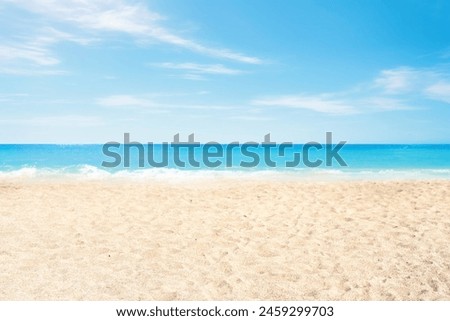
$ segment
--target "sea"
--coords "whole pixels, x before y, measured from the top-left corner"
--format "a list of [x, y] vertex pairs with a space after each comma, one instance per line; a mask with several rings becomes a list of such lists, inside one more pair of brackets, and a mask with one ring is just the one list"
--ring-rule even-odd
[[240, 178], [251, 177], [255, 178], [284, 177], [288, 179], [312, 180], [347, 179], [450, 179], [450, 144], [347, 144], [339, 148], [333, 145], [309, 146], [305, 150], [305, 145], [295, 145], [282, 150], [279, 145], [274, 147], [254, 146], [241, 147], [228, 145], [201, 146], [182, 146], [175, 151], [172, 147], [159, 144], [141, 147], [123, 145], [119, 146], [95, 144], [87, 145], [27, 144], [1, 144], [0, 149], [0, 178], [49, 178], [100, 179], [129, 178], [148, 181], [154, 180], [163, 181], [198, 178], [235, 177]]

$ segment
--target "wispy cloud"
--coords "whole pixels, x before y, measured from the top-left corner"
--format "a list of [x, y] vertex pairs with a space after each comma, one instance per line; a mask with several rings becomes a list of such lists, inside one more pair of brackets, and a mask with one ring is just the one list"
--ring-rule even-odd
[[76, 35], [56, 29], [52, 27], [43, 27], [39, 32], [32, 40], [31, 43], [37, 46], [46, 46], [54, 44], [62, 41], [71, 42], [81, 45], [87, 45], [96, 42], [100, 40], [96, 38], [91, 36], [82, 36]]
[[409, 67], [400, 67], [398, 68], [385, 70], [381, 71], [379, 76], [375, 79], [374, 84], [377, 87], [381, 89], [386, 93], [391, 94], [400, 94], [420, 90], [427, 84], [433, 83], [439, 79], [441, 75], [437, 70], [429, 69], [420, 69]]
[[11, 44], [9, 45], [0, 45], [0, 60], [4, 62], [7, 61], [20, 60], [24, 60], [40, 66], [52, 66], [58, 64], [59, 60], [51, 54], [49, 50], [44, 47], [30, 44]]
[[273, 118], [265, 116], [246, 115], [240, 115], [236, 116], [232, 116], [228, 118], [234, 120], [251, 121], [269, 121], [273, 120]]
[[181, 75], [181, 78], [189, 80], [199, 81], [203, 81], [207, 80], [207, 78], [201, 75], [197, 74], [185, 74]]
[[158, 114], [169, 113], [174, 106], [168, 105], [155, 101], [150, 97], [145, 95], [141, 96], [131, 95], [112, 95], [104, 97], [96, 99], [96, 104], [103, 107], [118, 109], [118, 110], [122, 109], [128, 111], [132, 109], [133, 110], [140, 113], [145, 113]]
[[120, 95], [112, 95], [103, 97], [96, 99], [95, 103], [100, 106], [114, 108], [124, 108], [128, 109], [133, 108], [142, 112], [154, 112], [156, 111], [167, 112], [179, 109], [204, 110], [228, 110], [241, 108], [241, 106], [225, 105], [186, 103], [175, 103], [177, 102], [166, 103], [155, 99], [155, 95], [148, 94], [138, 95], [126, 95], [122, 94]]
[[103, 120], [97, 117], [78, 115], [62, 115], [60, 116], [45, 116], [25, 118], [12, 118], [0, 119], [0, 124], [17, 125], [37, 126], [64, 127], [87, 127], [100, 126], [104, 124]]
[[386, 93], [392, 95], [400, 95], [408, 93], [413, 94], [419, 97], [432, 100], [450, 103], [450, 73], [448, 70], [448, 66], [439, 66], [432, 68], [419, 68], [405, 67], [387, 70], [382, 71], [380, 76], [375, 81], [375, 85], [381, 88]]
[[164, 62], [166, 63], [152, 64], [150, 65], [153, 66], [162, 68], [179, 70], [186, 71], [190, 73], [199, 74], [214, 74], [231, 75], [235, 75], [243, 73], [243, 71], [236, 69], [228, 68], [221, 64], [208, 64], [186, 63], [176, 63]]
[[414, 69], [408, 68], [400, 68], [396, 69], [386, 70], [381, 71], [381, 73], [379, 77], [375, 79], [375, 85], [381, 88], [385, 91], [389, 93], [393, 93], [406, 92], [412, 90], [414, 84], [417, 79], [417, 74]]
[[5, 102], [9, 103], [14, 102], [18, 99], [20, 99], [27, 98], [29, 95], [25, 93], [0, 93], [0, 102], [5, 103]]
[[328, 95], [316, 95], [318, 96], [301, 94], [299, 95], [293, 95], [274, 97], [265, 98], [253, 100], [251, 103], [258, 106], [268, 106], [283, 107], [299, 109], [306, 109], [322, 113], [333, 114], [349, 114], [356, 113], [358, 109], [344, 101], [333, 98]]
[[251, 101], [252, 105], [312, 110], [316, 112], [334, 115], [343, 115], [372, 112], [392, 111], [418, 109], [417, 102], [423, 100], [431, 100], [450, 103], [450, 75], [444, 67], [426, 68], [399, 67], [392, 69], [382, 70], [376, 78], [363, 85], [359, 85], [348, 91], [325, 93], [285, 95], [258, 98]]
[[94, 39], [75, 36], [65, 32], [60, 31], [54, 28], [47, 27], [38, 30], [35, 34], [31, 35], [19, 36], [15, 39], [7, 41], [0, 45], [0, 73], [16, 75], [60, 75], [66, 72], [55, 67], [61, 62], [52, 49], [52, 46], [62, 41], [69, 42], [73, 42], [82, 45], [86, 45], [94, 41]]
[[89, 1], [77, 0], [58, 1], [54, 0], [8, 0], [8, 3], [13, 3], [32, 12], [42, 15], [53, 20], [67, 23], [74, 27], [84, 30], [107, 32], [118, 32], [126, 34], [141, 40], [150, 39], [183, 48], [203, 54], [219, 58], [227, 59], [243, 63], [254, 64], [258, 64], [262, 63], [262, 59], [255, 57], [246, 55], [229, 49], [210, 47], [180, 36], [166, 28], [162, 24], [163, 17], [159, 14], [149, 9], [144, 2], [135, 2], [131, 3], [120, 0], [93, 0]]
[[153, 107], [157, 106], [153, 101], [147, 98], [144, 98], [131, 95], [110, 95], [112, 96], [103, 97], [96, 100], [97, 104], [102, 106], [111, 107]]
[[386, 97], [382, 96], [375, 96], [373, 97], [369, 97], [355, 102], [359, 107], [359, 111], [389, 111], [408, 110], [417, 109], [411, 106], [411, 104], [403, 99], [399, 98]]
[[55, 76], [64, 75], [68, 72], [64, 70], [54, 69], [42, 69], [41, 66], [23, 66], [16, 63], [16, 66], [6, 67], [0, 63], [0, 74], [4, 74], [16, 76]]
[[371, 112], [403, 110], [413, 109], [409, 104], [401, 99], [377, 96], [357, 97], [341, 92], [335, 92], [337, 93], [317, 94], [318, 95], [304, 94], [261, 98], [250, 101], [253, 106], [267, 106], [296, 109], [305, 109], [320, 113], [332, 115], [347, 115]]
[[426, 95], [432, 99], [450, 103], [450, 82], [446, 82], [442, 81], [431, 85], [426, 88], [425, 91]]

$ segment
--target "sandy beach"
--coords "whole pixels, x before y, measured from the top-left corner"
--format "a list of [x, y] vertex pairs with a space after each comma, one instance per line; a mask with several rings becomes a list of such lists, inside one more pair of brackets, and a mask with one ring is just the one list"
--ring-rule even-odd
[[87, 181], [0, 181], [0, 300], [450, 300], [450, 181], [356, 181], [317, 183], [311, 182], [237, 181], [239, 180], [220, 180], [179, 184]]

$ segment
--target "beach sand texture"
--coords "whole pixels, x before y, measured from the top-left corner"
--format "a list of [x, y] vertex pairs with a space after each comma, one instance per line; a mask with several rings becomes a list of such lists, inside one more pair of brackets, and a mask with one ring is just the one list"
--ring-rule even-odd
[[398, 181], [296, 182], [213, 180], [207, 182], [166, 184], [160, 183], [69, 181], [0, 181], [0, 300], [450, 300], [450, 181]]

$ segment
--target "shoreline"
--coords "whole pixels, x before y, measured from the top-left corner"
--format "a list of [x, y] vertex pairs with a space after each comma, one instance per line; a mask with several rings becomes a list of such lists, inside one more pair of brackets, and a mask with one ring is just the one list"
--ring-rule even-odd
[[92, 166], [82, 166], [76, 169], [60, 168], [55, 169], [28, 167], [0, 172], [0, 182], [25, 182], [29, 181], [52, 182], [118, 182], [123, 183], [132, 182], [141, 183], [168, 182], [172, 183], [181, 182], [224, 181], [243, 180], [247, 181], [288, 182], [327, 182], [331, 183], [335, 182], [394, 181], [450, 181], [450, 168], [440, 169], [336, 169], [268, 169], [248, 170], [230, 169], [222, 170], [202, 169], [198, 170], [167, 168], [158, 168], [109, 171]]

